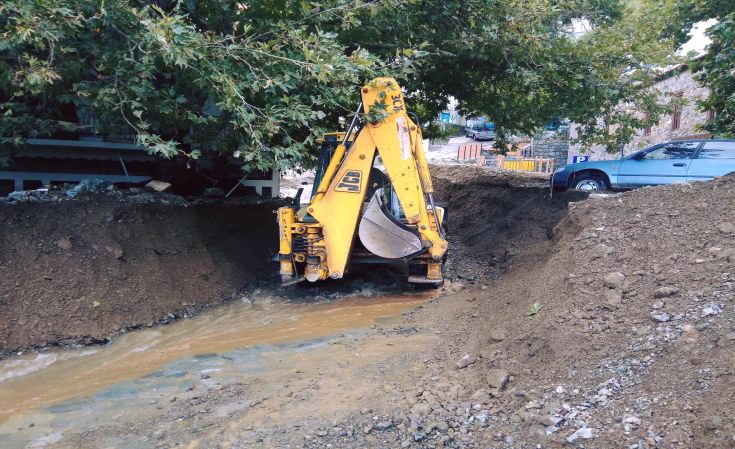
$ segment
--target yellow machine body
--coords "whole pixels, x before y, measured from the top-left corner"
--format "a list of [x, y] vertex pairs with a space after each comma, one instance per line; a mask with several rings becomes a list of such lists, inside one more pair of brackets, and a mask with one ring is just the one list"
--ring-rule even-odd
[[[422, 275], [412, 277], [415, 282], [441, 283], [441, 265], [448, 248], [442, 227], [444, 210], [433, 205], [433, 187], [424, 152], [421, 130], [408, 116], [402, 93], [396, 81], [391, 78], [376, 78], [361, 89], [362, 103], [368, 121], [359, 132], [350, 134], [344, 141], [351, 142], [348, 150], [344, 143], [337, 146], [309, 204], [297, 211], [290, 207], [281, 207], [277, 213], [280, 232], [280, 273], [284, 282], [305, 279], [312, 282], [329, 278], [338, 279], [343, 277], [351, 257], [359, 223], [367, 209], [370, 198], [366, 198], [371, 171], [378, 154], [404, 216], [401, 222], [388, 218], [402, 228], [391, 232], [389, 223], [381, 219], [374, 220], [378, 225], [368, 220], [365, 224], [365, 235], [373, 245], [390, 244], [396, 233], [404, 232], [407, 240], [412, 240], [411, 233], [415, 233], [418, 252], [410, 257], [426, 268]], [[381, 223], [386, 223], [385, 242], [381, 242]], [[379, 201], [370, 209], [374, 215], [378, 209]], [[301, 242], [297, 248], [293, 247], [295, 241]], [[297, 270], [302, 265], [303, 273]]]

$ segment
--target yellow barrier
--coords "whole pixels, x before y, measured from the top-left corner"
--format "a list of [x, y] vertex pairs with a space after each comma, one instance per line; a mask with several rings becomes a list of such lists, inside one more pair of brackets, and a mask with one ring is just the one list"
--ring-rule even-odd
[[497, 167], [515, 171], [521, 171], [541, 173], [545, 173], [549, 174], [553, 172], [554, 168], [554, 159], [536, 158], [519, 158], [507, 159], [505, 155], [497, 155]]

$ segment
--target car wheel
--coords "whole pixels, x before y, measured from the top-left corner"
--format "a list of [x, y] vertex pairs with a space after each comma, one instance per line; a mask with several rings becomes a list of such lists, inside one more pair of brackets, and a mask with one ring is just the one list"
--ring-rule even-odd
[[593, 174], [584, 174], [574, 179], [573, 183], [573, 187], [578, 190], [587, 191], [598, 191], [607, 189], [608, 187], [605, 181], [602, 176], [597, 175]]

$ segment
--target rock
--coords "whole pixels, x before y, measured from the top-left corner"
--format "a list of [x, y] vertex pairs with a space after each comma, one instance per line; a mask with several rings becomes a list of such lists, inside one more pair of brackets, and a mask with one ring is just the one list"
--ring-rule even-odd
[[655, 321], [662, 322], [667, 322], [671, 320], [671, 316], [669, 314], [665, 313], [659, 313], [655, 314], [650, 315]]
[[77, 185], [66, 191], [66, 195], [73, 198], [80, 194], [91, 193], [97, 192], [105, 189], [111, 185], [110, 181], [106, 181], [98, 179], [85, 179], [80, 181]]
[[622, 423], [623, 421], [623, 425], [625, 432], [629, 432], [632, 430], [636, 429], [640, 426], [641, 422], [641, 419], [635, 416], [630, 416], [630, 415], [624, 417]]
[[124, 253], [124, 251], [120, 248], [113, 248], [113, 254], [115, 258], [116, 259], [120, 259], [123, 257]]
[[221, 189], [216, 187], [209, 187], [204, 189], [203, 194], [204, 196], [212, 198], [222, 198], [224, 197], [226, 193]]
[[470, 365], [476, 363], [477, 359], [475, 356], [472, 356], [468, 354], [466, 354], [458, 361], [456, 365], [458, 369], [462, 369], [465, 368]]
[[621, 289], [623, 286], [625, 280], [625, 276], [619, 272], [613, 272], [608, 274], [603, 278], [603, 282], [606, 287], [613, 289]]
[[721, 307], [717, 304], [713, 303], [706, 307], [706, 308], [702, 310], [701, 315], [703, 317], [705, 317], [717, 315], [722, 311]]
[[579, 439], [590, 439], [594, 437], [593, 429], [589, 428], [581, 428], [570, 434], [566, 439], [566, 441], [573, 444]]
[[731, 222], [722, 222], [718, 227], [718, 229], [722, 232], [727, 234], [731, 234], [735, 233], [735, 224]]
[[717, 254], [717, 258], [729, 261], [735, 261], [735, 248], [727, 248], [720, 251]]
[[660, 301], [655, 302], [652, 306], [652, 308], [656, 310], [660, 309], [664, 307], [664, 302], [659, 300]]
[[604, 292], [605, 300], [606, 304], [613, 307], [616, 307], [622, 304], [622, 291], [618, 289], [606, 289]]
[[501, 390], [504, 388], [508, 381], [509, 375], [508, 371], [504, 369], [491, 369], [486, 375], [486, 380], [489, 386], [496, 389]]
[[56, 242], [56, 244], [59, 248], [63, 250], [67, 250], [72, 249], [73, 245], [69, 238], [65, 237], [60, 239]]
[[153, 193], [149, 192], [142, 192], [130, 196], [126, 198], [126, 201], [133, 203], [142, 204], [151, 203], [156, 201], [156, 197]]
[[471, 398], [473, 402], [485, 404], [490, 402], [492, 398], [492, 397], [486, 389], [482, 388], [476, 391], [476, 392], [472, 394]]
[[678, 294], [680, 290], [676, 287], [670, 286], [665, 286], [658, 289], [654, 292], [654, 298], [660, 298], [669, 297]]
[[386, 420], [384, 421], [380, 421], [376, 423], [373, 427], [376, 429], [381, 430], [385, 430], [390, 428], [393, 426], [393, 422], [390, 420]]
[[694, 334], [698, 332], [694, 325], [690, 324], [685, 324], [682, 329], [683, 333], [688, 334]]
[[614, 250], [613, 248], [602, 243], [600, 243], [592, 248], [590, 251], [589, 260], [592, 261], [599, 258], [603, 258], [611, 254]]
[[403, 449], [405, 449], [411, 446], [413, 442], [409, 439], [407, 439], [402, 442], [400, 447]]
[[565, 419], [564, 418], [550, 415], [542, 415], [539, 420], [540, 423], [548, 427], [556, 426], [561, 422]]
[[22, 202], [26, 200], [29, 196], [29, 193], [25, 191], [14, 191], [7, 195], [8, 200], [11, 201], [17, 201]]
[[431, 406], [427, 403], [418, 403], [411, 408], [410, 415], [416, 417], [424, 417], [428, 415], [431, 411]]
[[171, 188], [172, 184], [168, 182], [159, 181], [155, 180], [150, 180], [144, 187], [149, 188], [157, 192], [163, 192]]
[[500, 342], [506, 339], [506, 333], [504, 329], [496, 328], [491, 331], [490, 337], [493, 342]]
[[724, 422], [722, 417], [720, 416], [711, 416], [707, 418], [707, 420], [706, 425], [709, 430], [716, 430], [722, 427], [723, 423]]

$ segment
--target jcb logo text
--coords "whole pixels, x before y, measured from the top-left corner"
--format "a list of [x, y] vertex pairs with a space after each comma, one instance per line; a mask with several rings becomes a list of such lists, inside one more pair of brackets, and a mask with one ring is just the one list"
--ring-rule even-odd
[[334, 191], [345, 192], [358, 193], [360, 192], [361, 176], [361, 172], [354, 170], [350, 170], [345, 172], [340, 181]]

